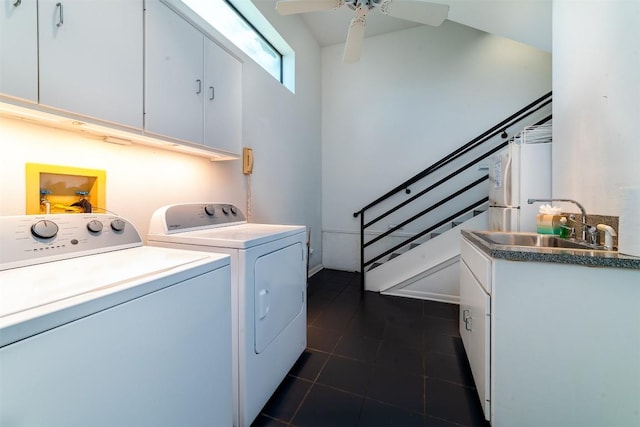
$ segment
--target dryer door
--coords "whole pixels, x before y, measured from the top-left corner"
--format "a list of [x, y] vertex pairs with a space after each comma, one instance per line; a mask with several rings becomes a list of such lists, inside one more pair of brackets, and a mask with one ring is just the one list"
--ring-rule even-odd
[[300, 241], [296, 243], [259, 257], [255, 264], [255, 284], [254, 288], [255, 314], [254, 318], [255, 326], [255, 352], [259, 354], [303, 311], [305, 298], [306, 282], [306, 268], [304, 258], [304, 249]]

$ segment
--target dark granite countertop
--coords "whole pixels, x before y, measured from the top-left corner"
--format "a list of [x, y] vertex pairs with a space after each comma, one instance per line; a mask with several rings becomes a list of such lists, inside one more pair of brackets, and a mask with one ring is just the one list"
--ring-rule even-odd
[[489, 256], [496, 259], [501, 259], [515, 261], [548, 262], [587, 266], [592, 267], [605, 267], [635, 269], [640, 270], [640, 257], [637, 257], [621, 254], [616, 251], [592, 250], [557, 248], [548, 248], [517, 246], [493, 244], [475, 235], [473, 230], [462, 230], [461, 234]]

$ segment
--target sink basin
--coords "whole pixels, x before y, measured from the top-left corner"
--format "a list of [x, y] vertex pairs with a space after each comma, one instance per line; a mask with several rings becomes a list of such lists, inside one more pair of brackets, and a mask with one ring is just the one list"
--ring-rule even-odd
[[539, 248], [559, 248], [576, 249], [591, 250], [595, 248], [583, 243], [573, 240], [564, 239], [554, 235], [545, 235], [529, 233], [490, 232], [483, 232], [477, 231], [472, 233], [490, 243], [495, 245], [528, 247]]

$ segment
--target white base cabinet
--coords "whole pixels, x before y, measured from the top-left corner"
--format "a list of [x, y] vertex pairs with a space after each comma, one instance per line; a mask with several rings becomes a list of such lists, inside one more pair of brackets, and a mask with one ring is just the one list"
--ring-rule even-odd
[[460, 334], [465, 348], [480, 401], [485, 415], [485, 419], [489, 419], [491, 409], [490, 402], [490, 297], [486, 290], [476, 278], [465, 262], [461, 260], [460, 265]]
[[[490, 383], [490, 419], [492, 427], [566, 427], [639, 426], [640, 419], [640, 270], [605, 267], [598, 268], [567, 264], [536, 262], [522, 262], [486, 258], [490, 263], [490, 351], [484, 354], [490, 359], [490, 368], [485, 377]], [[474, 264], [465, 260], [465, 251], [462, 252], [463, 263], [461, 288], [473, 288], [469, 283], [480, 282], [482, 274], [472, 270], [464, 273], [466, 266]], [[473, 374], [479, 394], [485, 387], [476, 378], [477, 368]], [[478, 365], [476, 354], [468, 354], [472, 368]], [[461, 243], [476, 249], [470, 242], [463, 238]], [[461, 301], [461, 314], [465, 309], [465, 302]], [[465, 341], [465, 351], [472, 353], [469, 349]], [[461, 323], [463, 338], [465, 324]]]

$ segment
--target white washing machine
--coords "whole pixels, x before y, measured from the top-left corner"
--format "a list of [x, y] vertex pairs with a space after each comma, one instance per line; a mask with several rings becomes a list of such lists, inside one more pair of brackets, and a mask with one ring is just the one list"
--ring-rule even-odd
[[230, 259], [227, 255], [143, 246], [141, 237], [131, 223], [113, 215], [91, 214], [48, 215], [0, 217], [0, 426], [7, 426], [168, 426], [204, 425], [227, 426], [232, 425], [231, 320]]
[[306, 227], [293, 225], [273, 225], [248, 223], [240, 210], [233, 205], [217, 203], [190, 203], [167, 206], [159, 209], [153, 215], [149, 226], [148, 244], [166, 247], [218, 252], [230, 255], [233, 309], [234, 377], [234, 425], [241, 427], [249, 426], [306, 347]]

